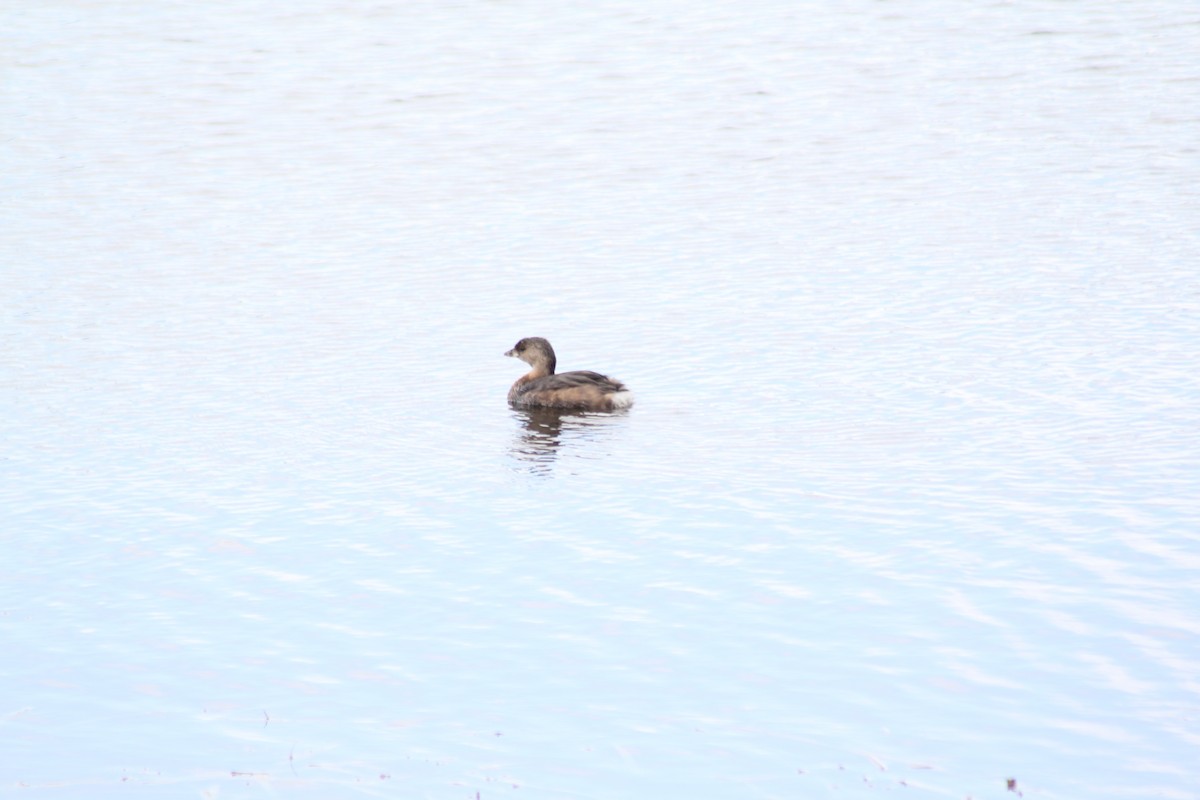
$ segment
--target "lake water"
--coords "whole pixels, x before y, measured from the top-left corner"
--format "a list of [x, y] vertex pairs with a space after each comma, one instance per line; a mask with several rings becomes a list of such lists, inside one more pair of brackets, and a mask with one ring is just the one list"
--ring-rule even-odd
[[[1200, 796], [1200, 15], [1194, 1], [749, 3], [603, 0], [594, 3], [253, 1], [237, 3], [41, 1], [0, 10], [0, 643], [0, 796], [51, 798], [876, 798], [1196, 798]], [[552, 340], [562, 369], [595, 369], [626, 381], [639, 400], [625, 415], [532, 415], [508, 409], [504, 396], [524, 365], [500, 354], [530, 334]]]

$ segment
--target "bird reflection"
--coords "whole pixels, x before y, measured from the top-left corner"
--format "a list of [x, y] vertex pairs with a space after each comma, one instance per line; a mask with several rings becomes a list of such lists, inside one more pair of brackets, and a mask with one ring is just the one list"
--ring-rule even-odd
[[513, 408], [512, 414], [522, 427], [515, 437], [511, 450], [513, 457], [524, 464], [528, 473], [540, 475], [549, 475], [559, 455], [575, 443], [600, 438], [613, 420], [625, 415], [618, 413], [596, 413], [550, 408]]

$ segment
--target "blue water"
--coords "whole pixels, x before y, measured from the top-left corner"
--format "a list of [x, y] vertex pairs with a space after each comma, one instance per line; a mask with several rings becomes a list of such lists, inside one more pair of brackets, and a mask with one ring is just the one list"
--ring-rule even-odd
[[[1200, 280], [1197, 11], [1191, 3], [853, 3], [824, 6], [601, 2], [578, 8], [523, 4], [252, 2], [228, 8], [177, 2], [109, 6], [62, 1], [0, 11], [0, 442], [0, 795], [48, 797], [792, 798], [849, 797], [1200, 798]], [[529, 334], [552, 340], [562, 369], [595, 369], [627, 382], [639, 400], [627, 415], [547, 415], [509, 410], [504, 396], [523, 365], [500, 354]]]

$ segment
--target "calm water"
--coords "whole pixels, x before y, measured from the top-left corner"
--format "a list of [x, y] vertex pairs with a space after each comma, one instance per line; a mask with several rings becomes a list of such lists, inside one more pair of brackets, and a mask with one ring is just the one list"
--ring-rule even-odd
[[[0, 795], [26, 797], [729, 798], [1200, 798], [1200, 101], [1200, 12], [1193, 2], [1063, 2], [633, 3], [88, 2], [9, 3], [0, 14], [0, 548]], [[598, 369], [629, 383], [639, 403], [624, 416], [528, 416], [504, 405], [522, 365], [500, 355], [524, 335], [548, 336], [564, 369]]]

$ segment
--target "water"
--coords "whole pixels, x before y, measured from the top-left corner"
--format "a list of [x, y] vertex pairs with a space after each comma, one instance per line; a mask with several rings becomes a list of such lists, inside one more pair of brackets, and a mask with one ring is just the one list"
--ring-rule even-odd
[[[586, 8], [485, 3], [95, 3], [67, 1], [8, 6], [3, 13], [0, 430], [0, 620], [5, 656], [0, 702], [0, 793], [46, 797], [878, 797], [1196, 798], [1200, 722], [1200, 368], [1196, 11], [1192, 3], [790, 4], [590, 3]], [[507, 409], [503, 397], [523, 365], [499, 355], [528, 334], [551, 339], [563, 369], [597, 369], [627, 382], [639, 399], [628, 415], [533, 415]]]

